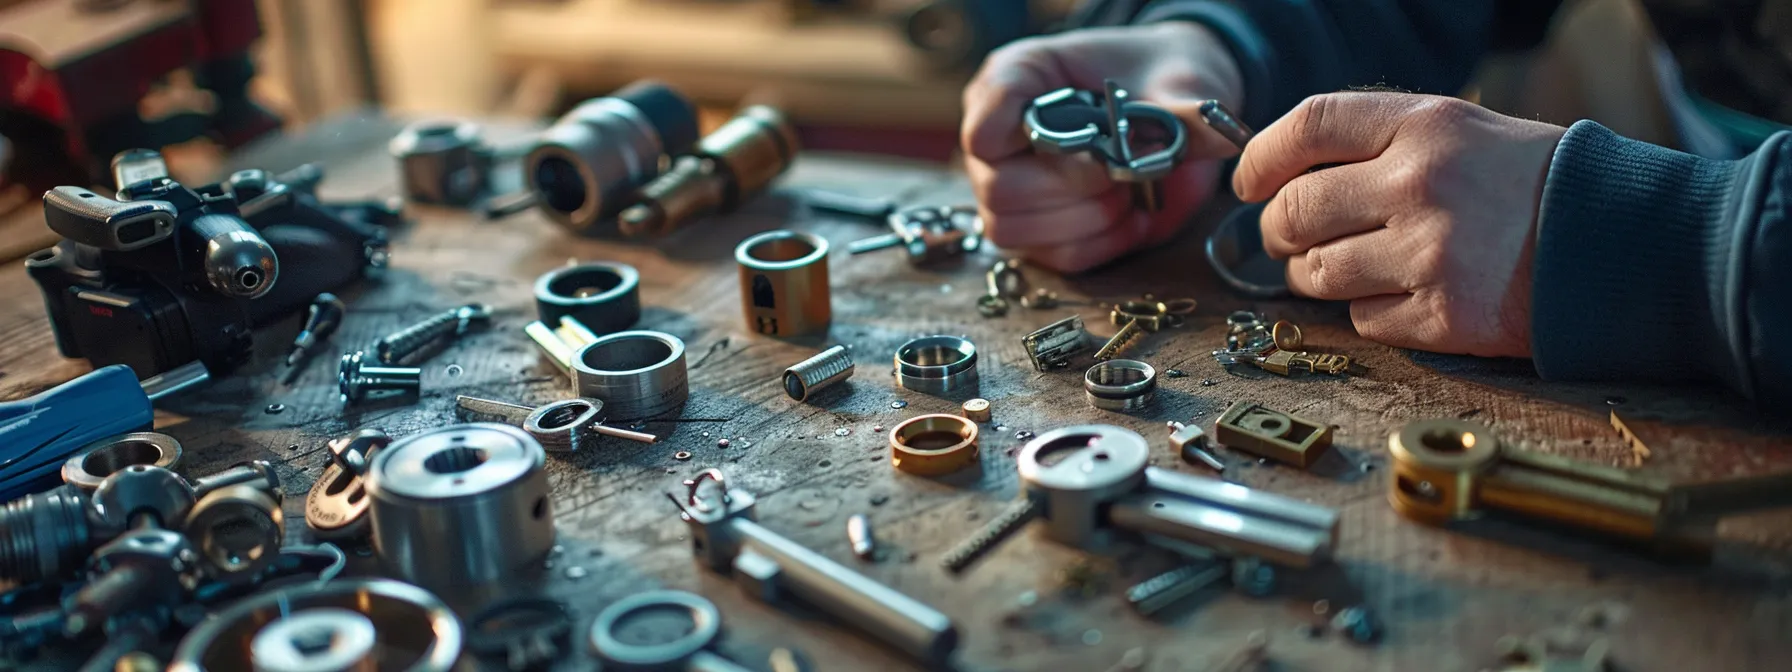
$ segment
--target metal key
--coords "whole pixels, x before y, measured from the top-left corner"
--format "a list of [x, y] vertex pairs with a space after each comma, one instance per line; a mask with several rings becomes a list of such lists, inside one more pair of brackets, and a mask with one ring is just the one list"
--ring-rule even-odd
[[890, 214], [886, 220], [891, 233], [855, 241], [848, 245], [849, 254], [856, 255], [897, 247], [904, 249], [911, 264], [920, 265], [963, 255], [982, 248], [984, 226], [974, 206], [918, 206], [903, 209]]
[[[1065, 88], [1038, 97], [1023, 111], [1023, 125], [1027, 130], [1030, 143], [1038, 151], [1057, 154], [1088, 152], [1105, 165], [1111, 179], [1132, 184], [1135, 206], [1151, 212], [1162, 208], [1162, 199], [1158, 182], [1180, 164], [1188, 149], [1187, 130], [1181, 120], [1165, 108], [1132, 100], [1129, 93], [1112, 80], [1108, 80], [1102, 93]], [[1138, 121], [1161, 130], [1167, 135], [1160, 150], [1143, 153], [1133, 146], [1138, 137]]]
[[1503, 441], [1485, 426], [1453, 418], [1412, 421], [1388, 438], [1392, 464], [1389, 498], [1396, 511], [1409, 518], [1433, 524], [1477, 516], [1482, 509], [1501, 509], [1660, 545], [1665, 550], [1703, 555], [1711, 552], [1717, 520], [1725, 515], [1792, 506], [1792, 473], [1779, 473], [1709, 483], [1677, 484], [1659, 477], [1522, 450]]
[[[457, 406], [468, 412], [499, 417], [509, 424], [521, 426], [529, 415], [539, 408], [506, 402], [463, 395], [457, 395]], [[601, 422], [592, 425], [590, 429], [597, 434], [644, 443], [655, 443], [659, 438], [655, 435], [612, 427]]]
[[[687, 490], [682, 496], [666, 493], [681, 510], [681, 517], [691, 528], [692, 552], [713, 571], [733, 575], [737, 582], [756, 598], [771, 604], [787, 594], [847, 623], [935, 668], [944, 665], [957, 644], [957, 629], [948, 616], [935, 609], [856, 572], [755, 523], [755, 496], [747, 491], [727, 488], [722, 472], [710, 468], [685, 483]], [[704, 480], [714, 481], [720, 494], [714, 498], [699, 497], [699, 488]]]
[[1145, 438], [1127, 429], [1102, 424], [1066, 427], [1043, 434], [1028, 443], [1017, 458], [1018, 473], [1029, 497], [1042, 505], [1041, 516], [1048, 538], [1087, 550], [1106, 545], [1117, 530], [1160, 536], [1214, 548], [1227, 555], [1254, 557], [1300, 569], [1328, 561], [1337, 540], [1340, 516], [1337, 510], [1213, 479], [1192, 476], [1147, 466], [1150, 450]]
[[[720, 612], [713, 603], [694, 593], [664, 590], [631, 595], [613, 603], [600, 612], [590, 627], [588, 641], [593, 653], [608, 666], [620, 669], [683, 669], [695, 672], [752, 672], [747, 668], [708, 650], [720, 634]], [[680, 611], [688, 613], [689, 624], [677, 624], [675, 633], [663, 619], [663, 614]]]

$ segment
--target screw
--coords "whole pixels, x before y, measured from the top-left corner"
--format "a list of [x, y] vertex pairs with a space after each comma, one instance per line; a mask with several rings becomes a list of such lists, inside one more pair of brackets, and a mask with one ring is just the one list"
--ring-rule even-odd
[[421, 369], [413, 367], [364, 366], [365, 352], [358, 351], [343, 355], [339, 368], [338, 377], [340, 398], [344, 404], [360, 402], [368, 391], [393, 390], [415, 394], [421, 391]]
[[489, 322], [492, 311], [489, 306], [482, 304], [469, 304], [439, 313], [400, 331], [381, 338], [374, 346], [380, 363], [391, 365], [403, 361], [428, 347], [465, 334], [474, 326]]
[[957, 573], [1029, 522], [1039, 513], [1039, 508], [1030, 498], [1022, 501], [993, 519], [976, 533], [951, 548], [941, 559], [941, 565], [952, 573]]

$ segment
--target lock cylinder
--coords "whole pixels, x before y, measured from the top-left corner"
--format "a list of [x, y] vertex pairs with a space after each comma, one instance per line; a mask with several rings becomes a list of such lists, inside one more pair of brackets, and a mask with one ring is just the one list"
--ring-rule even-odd
[[743, 312], [749, 331], [775, 337], [787, 337], [826, 332], [831, 320], [831, 300], [827, 262], [830, 245], [825, 239], [813, 234], [782, 230], [758, 234], [746, 239], [737, 246], [735, 256], [740, 269], [740, 287]]

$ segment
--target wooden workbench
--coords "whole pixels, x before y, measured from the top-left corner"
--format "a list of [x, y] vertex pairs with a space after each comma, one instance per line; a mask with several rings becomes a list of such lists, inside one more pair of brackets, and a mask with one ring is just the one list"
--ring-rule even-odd
[[[761, 668], [773, 647], [795, 647], [823, 670], [912, 669], [912, 664], [827, 617], [755, 601], [693, 561], [682, 522], [662, 495], [703, 468], [721, 467], [737, 485], [758, 493], [761, 523], [952, 615], [963, 634], [958, 657], [964, 670], [1104, 670], [1140, 648], [1150, 670], [1209, 669], [1259, 629], [1268, 632], [1270, 656], [1285, 670], [1474, 670], [1495, 667], [1502, 635], [1606, 636], [1621, 670], [1774, 670], [1792, 655], [1792, 514], [1763, 515], [1726, 521], [1715, 563], [1708, 567], [1675, 567], [1570, 534], [1506, 522], [1442, 531], [1397, 518], [1385, 501], [1388, 433], [1412, 418], [1470, 417], [1543, 451], [1620, 466], [1632, 465], [1632, 453], [1607, 423], [1611, 400], [1653, 452], [1640, 469], [1688, 479], [1792, 469], [1792, 440], [1751, 416], [1740, 401], [1713, 389], [1543, 383], [1526, 363], [1412, 353], [1355, 337], [1343, 306], [1294, 301], [1255, 303], [1229, 295], [1202, 261], [1195, 233], [1092, 274], [1063, 279], [1034, 270], [1031, 281], [1088, 304], [981, 319], [973, 308], [990, 254], [957, 268], [915, 270], [895, 252], [831, 259], [834, 323], [826, 341], [851, 344], [860, 364], [849, 391], [812, 406], [790, 401], [776, 380], [783, 368], [816, 352], [822, 341], [784, 342], [749, 333], [739, 312], [733, 246], [749, 233], [785, 227], [817, 232], [838, 246], [877, 229], [810, 213], [795, 199], [801, 188], [823, 188], [922, 203], [960, 202], [970, 195], [962, 177], [937, 166], [806, 155], [770, 197], [651, 245], [576, 240], [535, 214], [486, 223], [460, 212], [415, 209], [416, 223], [395, 232], [394, 267], [384, 280], [344, 294], [351, 309], [332, 347], [356, 347], [444, 307], [480, 300], [498, 307], [496, 323], [426, 363], [421, 401], [345, 410], [336, 401], [333, 360], [326, 352], [291, 389], [275, 384], [275, 362], [298, 325], [266, 330], [256, 364], [164, 406], [157, 426], [186, 444], [186, 472], [199, 475], [248, 458], [274, 460], [286, 482], [289, 538], [303, 536], [302, 497], [325, 463], [324, 441], [357, 427], [379, 427], [397, 436], [454, 423], [456, 393], [535, 403], [570, 396], [569, 386], [520, 331], [534, 317], [533, 278], [570, 258], [624, 261], [641, 271], [642, 328], [670, 331], [689, 345], [691, 396], [679, 420], [646, 423], [665, 439], [655, 446], [615, 442], [602, 451], [549, 459], [562, 550], [540, 577], [519, 577], [519, 588], [567, 599], [581, 615], [571, 669], [588, 669], [582, 627], [609, 600], [656, 585], [696, 591], [718, 602], [724, 617], [723, 653]], [[1160, 442], [1167, 419], [1210, 423], [1235, 400], [1252, 400], [1336, 426], [1334, 452], [1310, 472], [1263, 464], [1223, 449], [1229, 480], [1343, 509], [1338, 569], [1284, 577], [1282, 593], [1264, 600], [1215, 591], [1148, 621], [1124, 607], [1124, 588], [1175, 564], [1165, 552], [1130, 545], [1096, 557], [1023, 533], [957, 579], [938, 568], [938, 557], [1016, 497], [1015, 433], [1083, 423], [1121, 424]], [[1201, 301], [1187, 327], [1150, 336], [1136, 356], [1189, 376], [1164, 379], [1154, 408], [1135, 417], [1096, 411], [1082, 400], [1080, 368], [1041, 375], [1028, 364], [1019, 337], [1043, 324], [1077, 312], [1103, 337], [1112, 332], [1100, 303], [1146, 293]], [[908, 338], [931, 333], [967, 334], [981, 350], [981, 395], [994, 402], [996, 423], [984, 427], [981, 470], [935, 481], [895, 473], [889, 465], [886, 428], [917, 413], [954, 412], [957, 403], [896, 388], [889, 357]], [[1298, 321], [1314, 349], [1349, 354], [1366, 367], [1359, 377], [1295, 379], [1222, 370], [1206, 353], [1223, 340], [1223, 314], [1243, 307]], [[363, 120], [330, 124], [242, 157], [239, 163], [281, 170], [305, 160], [325, 160], [327, 196], [394, 194], [393, 164], [382, 148], [395, 125]], [[37, 290], [16, 262], [0, 271], [0, 393], [11, 399], [71, 378], [87, 367], [56, 356]], [[1320, 597], [1340, 606], [1364, 600], [1387, 626], [1384, 641], [1371, 648], [1308, 632]], [[860, 563], [848, 551], [843, 521], [854, 512], [869, 515], [881, 540], [880, 560]], [[1196, 473], [1161, 446], [1157, 466]], [[1063, 589], [1067, 568], [1089, 589]]]

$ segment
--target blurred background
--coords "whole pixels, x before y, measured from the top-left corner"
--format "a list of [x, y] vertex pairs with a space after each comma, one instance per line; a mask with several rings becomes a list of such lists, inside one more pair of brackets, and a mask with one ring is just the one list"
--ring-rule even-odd
[[[961, 88], [988, 50], [1080, 20], [1077, 0], [0, 0], [0, 219], [0, 257], [12, 258], [51, 239], [31, 215], [44, 187], [90, 179], [118, 147], [164, 145], [178, 178], [212, 179], [224, 152], [275, 131], [292, 131], [344, 116], [379, 114], [402, 119], [447, 116], [548, 121], [579, 102], [643, 77], [666, 81], [703, 106], [706, 131], [746, 103], [775, 103], [794, 120], [805, 148], [875, 153], [950, 162], [955, 150]], [[1735, 156], [1792, 118], [1792, 0], [1567, 0], [1541, 45], [1491, 57], [1465, 96], [1500, 111], [1563, 124], [1591, 117], [1629, 136], [1712, 156]]]

